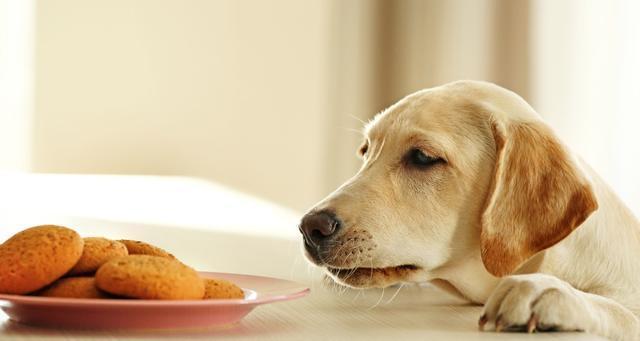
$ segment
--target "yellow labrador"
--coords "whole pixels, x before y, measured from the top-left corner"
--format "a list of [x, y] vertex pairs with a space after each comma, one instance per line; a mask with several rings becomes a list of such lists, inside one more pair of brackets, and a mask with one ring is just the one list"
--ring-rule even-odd
[[300, 223], [307, 259], [325, 269], [335, 281], [353, 287], [384, 287], [398, 283], [428, 281], [485, 306], [479, 321], [480, 328], [531, 332], [535, 330], [585, 331], [616, 339], [640, 339], [640, 223], [603, 181], [565, 146], [532, 108], [518, 95], [490, 83], [471, 81], [461, 81], [418, 92], [408, 96], [378, 115], [365, 127], [365, 141], [360, 150], [364, 162], [358, 173], [308, 212]]

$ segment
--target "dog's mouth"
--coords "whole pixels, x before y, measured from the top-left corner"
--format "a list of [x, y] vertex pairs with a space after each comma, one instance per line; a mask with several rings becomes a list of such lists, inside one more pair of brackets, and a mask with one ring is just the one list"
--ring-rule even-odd
[[367, 267], [345, 268], [336, 268], [329, 266], [326, 267], [328, 271], [335, 275], [339, 277], [347, 276], [351, 276], [355, 273], [378, 274], [386, 275], [386, 276], [418, 270], [419, 266], [408, 264], [402, 265], [389, 267], [377, 268]]
[[394, 284], [410, 277], [410, 275], [421, 269], [418, 266], [410, 264], [396, 266], [375, 268], [375, 267], [336, 268], [330, 266], [326, 266], [327, 271], [338, 281], [350, 286], [359, 287], [382, 287]]

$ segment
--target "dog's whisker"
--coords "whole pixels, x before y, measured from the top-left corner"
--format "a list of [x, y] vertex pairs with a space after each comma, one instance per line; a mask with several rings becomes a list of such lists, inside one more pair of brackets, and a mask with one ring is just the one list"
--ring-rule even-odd
[[367, 309], [370, 310], [371, 310], [377, 307], [381, 302], [384, 297], [385, 290], [384, 286], [381, 291], [381, 293], [380, 297], [376, 303], [372, 306]]
[[[289, 277], [290, 279], [294, 279], [295, 277], [296, 270], [298, 267], [300, 263], [301, 258], [293, 256], [294, 260], [291, 266], [291, 271], [290, 269]], [[307, 264], [308, 267], [310, 267], [310, 264]]]
[[[348, 114], [350, 117], [356, 120], [362, 124], [362, 125], [366, 125], [367, 123], [367, 122], [360, 118], [352, 114]], [[363, 132], [361, 131], [360, 131], [361, 133]]]
[[391, 303], [396, 297], [402, 288], [403, 288], [404, 284], [405, 283], [400, 283], [400, 284], [397, 290], [396, 291], [388, 301], [383, 304], [386, 305], [387, 305]]
[[344, 129], [346, 131], [352, 132], [357, 134], [361, 136], [363, 135], [362, 131], [357, 129], [345, 127], [342, 127], [342, 129]]
[[[337, 251], [333, 253], [333, 255], [330, 260], [329, 260], [326, 262], [330, 264], [333, 263], [339, 256], [341, 251], [345, 248], [347, 243], [343, 243]], [[338, 245], [338, 243], [336, 240], [335, 245]]]
[[350, 269], [348, 274], [346, 275], [344, 280], [346, 281], [347, 280], [353, 276], [353, 275], [357, 270], [357, 268], [353, 268], [351, 269]]
[[307, 264], [307, 274], [311, 279], [313, 276], [313, 272], [315, 268], [315, 267], [310, 264]]
[[353, 303], [362, 295], [363, 291], [364, 290], [357, 290], [357, 293], [352, 300], [352, 304]]
[[340, 296], [343, 296], [346, 292], [348, 288], [347, 286], [341, 286], [340, 292]]
[[[327, 256], [333, 248], [340, 244], [338, 241], [327, 241], [324, 248], [319, 254], [321, 256]], [[335, 259], [339, 254], [339, 252], [334, 252], [331, 259], [327, 259], [326, 258], [327, 257], [322, 257], [320, 258], [326, 263], [330, 263], [334, 261]], [[345, 244], [341, 245], [342, 246]]]
[[[355, 268], [350, 269], [349, 271], [342, 279], [343, 282], [347, 283], [350, 278], [355, 274], [358, 269], [358, 268], [353, 267]], [[343, 292], [346, 292], [347, 288], [348, 289], [345, 285], [344, 289], [345, 288]], [[349, 262], [349, 260], [347, 257], [346, 261]]]

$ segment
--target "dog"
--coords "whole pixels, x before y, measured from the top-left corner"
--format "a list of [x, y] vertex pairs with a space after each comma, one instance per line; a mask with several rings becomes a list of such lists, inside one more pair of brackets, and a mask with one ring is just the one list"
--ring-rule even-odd
[[428, 282], [484, 306], [479, 321], [480, 330], [509, 331], [583, 331], [618, 340], [640, 340], [640, 224], [630, 211], [596, 173], [582, 160], [567, 148], [528, 103], [515, 93], [493, 84], [479, 81], [459, 81], [411, 94], [374, 117], [364, 128], [365, 140], [358, 152], [364, 161], [358, 173], [307, 212], [300, 223], [306, 259], [320, 267], [339, 284], [357, 288], [379, 288], [406, 282]]

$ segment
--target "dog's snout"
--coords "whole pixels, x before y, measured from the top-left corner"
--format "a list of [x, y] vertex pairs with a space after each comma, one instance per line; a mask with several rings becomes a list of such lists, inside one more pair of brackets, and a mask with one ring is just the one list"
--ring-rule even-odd
[[312, 212], [304, 216], [300, 225], [300, 230], [304, 237], [306, 243], [315, 247], [319, 245], [323, 240], [332, 235], [340, 228], [341, 224], [340, 220], [335, 215], [335, 214], [329, 211], [320, 211], [318, 212]]

